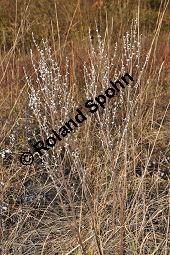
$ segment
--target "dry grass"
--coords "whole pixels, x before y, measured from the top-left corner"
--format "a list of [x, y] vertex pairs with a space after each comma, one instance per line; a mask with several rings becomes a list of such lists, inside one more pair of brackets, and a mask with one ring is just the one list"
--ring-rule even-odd
[[[169, 35], [167, 30], [169, 6], [168, 1], [154, 1], [150, 0], [134, 3], [136, 1], [80, 1], [55, 1], [50, 6], [48, 0], [44, 1], [37, 0], [35, 4], [31, 1], [1, 1], [0, 11], [4, 14], [1, 24], [5, 32], [1, 38], [1, 92], [0, 96], [1, 126], [0, 210], [1, 218], [0, 234], [1, 238], [0, 254], [5, 255], [67, 255], [71, 254], [130, 255], [168, 255], [170, 251], [169, 228], [170, 215], [169, 198], [169, 120], [168, 116], [169, 104], [169, 75], [168, 70], [170, 66]], [[70, 118], [74, 116], [76, 107], [85, 110], [84, 105], [86, 100], [104, 92], [109, 86], [109, 80], [117, 80], [125, 71], [133, 75], [134, 82], [114, 98], [107, 101], [105, 109], [100, 108], [95, 114], [87, 114], [87, 120], [78, 128], [40, 158], [37, 154], [34, 163], [30, 166], [25, 166], [20, 163], [19, 156], [22, 151], [32, 150], [32, 144], [39, 139], [46, 139], [51, 133], [52, 128], [56, 130]], [[32, 55], [27, 53], [32, 48]], [[49, 40], [41, 41], [41, 37]], [[30, 32], [34, 32], [33, 39]]]

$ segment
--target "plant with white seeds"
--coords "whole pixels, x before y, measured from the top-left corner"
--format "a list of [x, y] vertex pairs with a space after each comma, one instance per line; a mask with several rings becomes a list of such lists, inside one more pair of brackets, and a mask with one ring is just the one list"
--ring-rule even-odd
[[[66, 8], [66, 14], [69, 18], [69, 27], [67, 33], [61, 34], [58, 18], [58, 7], [65, 8], [66, 3], [62, 6], [56, 2], [57, 36], [55, 33], [52, 41], [45, 39], [39, 42], [33, 37], [34, 49], [31, 50], [29, 69], [26, 62], [24, 73], [26, 80], [23, 89], [24, 96], [17, 99], [21, 106], [21, 112], [15, 112], [15, 104], [11, 111], [16, 117], [6, 133], [5, 144], [1, 148], [2, 166], [0, 187], [2, 191], [0, 207], [2, 218], [2, 228], [8, 230], [2, 232], [3, 246], [3, 254], [29, 254], [34, 255], [53, 254], [79, 254], [83, 255], [98, 254], [154, 254], [167, 255], [168, 239], [168, 171], [169, 167], [168, 146], [166, 134], [167, 116], [168, 105], [164, 105], [159, 113], [159, 97], [165, 95], [163, 79], [165, 83], [164, 62], [157, 64], [156, 51], [160, 25], [162, 21], [160, 12], [157, 28], [149, 49], [144, 36], [140, 33], [139, 20], [140, 16], [133, 20], [127, 32], [122, 19], [116, 24], [106, 23], [106, 30], [102, 30], [104, 25], [89, 28], [80, 20], [83, 32], [77, 30], [79, 41], [73, 37], [75, 31], [80, 25], [76, 15], [81, 12], [81, 5], [78, 0], [73, 17]], [[33, 159], [30, 164], [23, 165], [15, 155], [24, 152], [29, 162], [29, 155], [33, 154]], [[122, 6], [118, 4], [121, 11], [128, 5], [127, 1], [122, 1]], [[114, 1], [105, 1], [102, 8], [112, 5]], [[102, 9], [99, 14], [97, 19], [103, 19]], [[120, 25], [120, 34], [113, 28]], [[11, 159], [9, 154], [14, 154]], [[4, 132], [6, 122], [2, 130]], [[25, 21], [27, 25], [27, 15]]]

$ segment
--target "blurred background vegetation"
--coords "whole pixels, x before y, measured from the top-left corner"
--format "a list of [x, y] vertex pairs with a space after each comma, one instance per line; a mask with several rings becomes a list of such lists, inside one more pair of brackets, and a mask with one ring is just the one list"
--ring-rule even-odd
[[[60, 38], [62, 44], [66, 39], [68, 44], [70, 41], [82, 43], [80, 42], [88, 36], [87, 32], [89, 27], [95, 30], [95, 22], [97, 22], [98, 28], [101, 34], [105, 32], [106, 22], [110, 25], [113, 24], [113, 30], [116, 36], [112, 39], [117, 39], [118, 35], [128, 28], [131, 22], [132, 18], [136, 17], [138, 6], [138, 1], [130, 0], [119, 0], [111, 1], [113, 0], [102, 1], [101, 6], [95, 5], [95, 1], [89, 0], [80, 1], [46, 0], [0, 0], [0, 48], [5, 51], [9, 50], [16, 42], [16, 35], [17, 37], [17, 52], [23, 53], [27, 53], [33, 45], [32, 38], [32, 32], [36, 37], [36, 39], [40, 42], [42, 38], [47, 38], [51, 41], [57, 43], [59, 39], [57, 27], [57, 22], [61, 33]], [[159, 8], [161, 4], [161, 0], [146, 0], [140, 2], [140, 20], [141, 32], [146, 35], [152, 34], [155, 28], [155, 25], [157, 21]], [[162, 32], [167, 33], [170, 25], [169, 14], [168, 11], [164, 18], [162, 26]]]

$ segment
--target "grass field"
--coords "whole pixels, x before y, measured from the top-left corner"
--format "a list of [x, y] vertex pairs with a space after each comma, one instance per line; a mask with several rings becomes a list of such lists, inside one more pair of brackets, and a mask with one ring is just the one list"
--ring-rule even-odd
[[[91, 0], [0, 0], [0, 7], [0, 117], [0, 227], [0, 255], [137, 255], [168, 255], [170, 251], [170, 191], [169, 187], [170, 169], [170, 124], [169, 112], [170, 86], [170, 5], [168, 0], [99, 0], [95, 1]], [[100, 107], [91, 115], [86, 108], [87, 119], [48, 151], [44, 152], [42, 157], [34, 153], [34, 162], [30, 165], [23, 165], [20, 161], [21, 152], [32, 151], [33, 145], [40, 140], [45, 141], [51, 134], [51, 130], [58, 130], [68, 120], [75, 115], [78, 108], [84, 112], [84, 103], [88, 100], [93, 100], [111, 86], [110, 80], [115, 81], [121, 78], [125, 73], [129, 73], [135, 80], [106, 102], [105, 108]]]

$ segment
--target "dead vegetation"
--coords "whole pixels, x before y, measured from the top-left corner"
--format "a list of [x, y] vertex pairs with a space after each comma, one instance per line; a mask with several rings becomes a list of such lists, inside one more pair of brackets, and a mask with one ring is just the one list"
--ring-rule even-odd
[[[48, 1], [37, 0], [35, 6], [33, 1], [2, 1], [0, 11], [4, 14], [1, 24], [5, 32], [1, 38], [1, 92], [0, 97], [1, 117], [1, 127], [0, 210], [1, 218], [0, 235], [1, 239], [0, 250], [2, 255], [67, 255], [71, 254], [130, 255], [168, 255], [170, 250], [169, 231], [169, 176], [170, 155], [169, 150], [169, 63], [169, 35], [167, 31], [169, 5], [168, 1], [156, 1], [148, 0], [140, 5], [134, 1], [73, 1], [73, 5], [68, 1], [54, 1], [52, 8]], [[116, 80], [126, 72], [131, 73], [135, 81], [113, 99], [107, 102], [105, 110], [101, 108], [96, 114], [88, 115], [87, 121], [41, 158], [36, 155], [34, 164], [27, 166], [22, 165], [19, 160], [20, 152], [29, 150], [35, 141], [48, 138], [52, 128], [57, 130], [74, 111], [88, 99], [93, 98], [109, 87], [109, 80]], [[10, 19], [7, 11], [13, 10]], [[32, 47], [32, 54], [27, 53]], [[30, 32], [34, 32], [33, 38]]]

